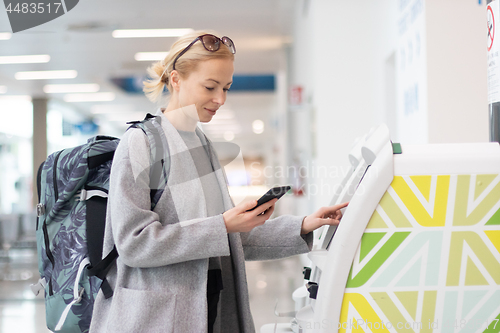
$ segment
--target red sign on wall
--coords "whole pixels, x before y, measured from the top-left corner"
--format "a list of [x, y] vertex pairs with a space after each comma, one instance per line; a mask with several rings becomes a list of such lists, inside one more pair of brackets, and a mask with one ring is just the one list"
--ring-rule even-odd
[[293, 105], [301, 105], [303, 102], [303, 87], [299, 85], [294, 85], [290, 87], [290, 104]]

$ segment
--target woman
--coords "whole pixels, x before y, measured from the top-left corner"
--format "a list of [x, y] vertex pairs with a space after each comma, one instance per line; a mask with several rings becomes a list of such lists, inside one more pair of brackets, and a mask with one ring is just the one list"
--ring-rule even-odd
[[250, 211], [256, 204], [256, 200], [244, 202], [234, 207], [228, 191], [223, 171], [209, 141], [197, 127], [198, 122], [209, 122], [223, 104], [232, 82], [235, 47], [230, 39], [198, 31], [180, 38], [173, 46], [165, 59], [153, 65], [148, 71], [152, 79], [144, 83], [146, 95], [153, 101], [159, 100], [165, 85], [171, 93], [167, 108], [158, 110], [170, 153], [170, 167], [167, 186], [153, 212], [150, 208], [149, 176], [150, 150], [148, 141], [141, 129], [132, 129], [126, 132], [116, 151], [112, 168], [104, 249], [107, 254], [115, 244], [120, 256], [107, 276], [114, 292], [113, 298], [105, 299], [100, 291], [96, 300], [90, 332], [183, 332], [255, 332], [249, 306], [244, 260], [276, 259], [307, 252], [312, 247], [312, 231], [322, 225], [339, 223], [342, 205], [324, 208], [307, 217], [283, 216], [268, 221], [274, 209], [275, 199]]

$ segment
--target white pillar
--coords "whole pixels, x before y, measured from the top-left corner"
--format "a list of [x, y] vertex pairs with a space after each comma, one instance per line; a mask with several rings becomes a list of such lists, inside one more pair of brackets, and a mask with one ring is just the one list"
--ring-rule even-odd
[[32, 98], [33, 108], [33, 134], [32, 138], [33, 144], [33, 207], [35, 207], [38, 202], [37, 187], [37, 172], [40, 165], [47, 157], [47, 110], [48, 98]]

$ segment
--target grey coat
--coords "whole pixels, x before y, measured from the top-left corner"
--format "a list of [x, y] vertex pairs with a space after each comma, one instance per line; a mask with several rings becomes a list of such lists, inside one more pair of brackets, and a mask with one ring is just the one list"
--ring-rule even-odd
[[[256, 332], [250, 311], [244, 260], [257, 260], [276, 259], [307, 252], [312, 247], [312, 232], [303, 238], [300, 234], [303, 217], [283, 216], [271, 220], [247, 233], [227, 233], [222, 214], [207, 218], [205, 200], [196, 166], [179, 134], [164, 115], [159, 112], [162, 117], [162, 127], [166, 134], [171, 158], [171, 165], [166, 189], [154, 210], [150, 211], [149, 167], [150, 157], [148, 140], [140, 129], [132, 129], [126, 132], [116, 150], [111, 172], [110, 189], [106, 225], [104, 251], [106, 255], [116, 243], [119, 256], [115, 265], [108, 274], [108, 280], [114, 291], [114, 296], [106, 300], [100, 291], [95, 302], [90, 333], [158, 332], [201, 333], [207, 331], [207, 312], [206, 289], [208, 265], [208, 257], [221, 257], [224, 287], [220, 297], [220, 331], [226, 333], [243, 333]], [[208, 149], [222, 193], [225, 210], [234, 207], [228, 191], [224, 172], [213, 149]], [[198, 137], [210, 147], [203, 134], [197, 129]]]

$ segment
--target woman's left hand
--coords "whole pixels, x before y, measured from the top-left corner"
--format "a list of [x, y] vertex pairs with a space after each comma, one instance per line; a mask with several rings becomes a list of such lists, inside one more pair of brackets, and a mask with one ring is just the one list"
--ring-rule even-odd
[[327, 207], [323, 207], [319, 209], [314, 213], [308, 216], [306, 216], [302, 223], [301, 234], [307, 234], [312, 231], [324, 225], [338, 225], [342, 217], [342, 212], [339, 210], [348, 206], [348, 202], [336, 205]]

